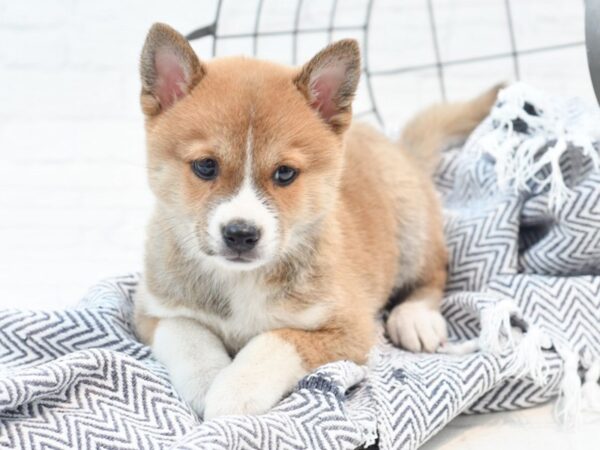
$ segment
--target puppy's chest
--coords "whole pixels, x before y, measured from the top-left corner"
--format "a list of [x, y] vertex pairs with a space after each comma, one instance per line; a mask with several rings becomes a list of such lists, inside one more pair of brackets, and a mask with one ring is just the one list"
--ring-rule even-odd
[[242, 280], [227, 284], [222, 287], [222, 294], [228, 299], [229, 309], [229, 314], [216, 317], [205, 316], [201, 319], [221, 337], [227, 348], [232, 352], [236, 352], [248, 342], [252, 337], [269, 330], [288, 327], [303, 329], [314, 329], [322, 324], [326, 316], [327, 310], [326, 305], [317, 303], [300, 308], [282, 294], [278, 294], [276, 289], [251, 280]]
[[219, 290], [222, 297], [228, 306], [227, 311], [215, 318], [208, 314], [204, 319], [207, 325], [220, 335], [227, 347], [236, 351], [254, 336], [271, 329], [280, 327], [291, 319], [282, 305], [282, 300], [276, 298], [266, 290], [264, 286], [250, 280], [241, 280], [221, 285]]
[[[265, 285], [251, 277], [247, 277], [214, 284], [211, 288], [196, 293], [197, 301], [195, 305], [187, 301], [185, 306], [179, 306], [161, 307], [160, 316], [183, 316], [195, 319], [219, 336], [229, 351], [235, 353], [256, 335], [270, 330], [288, 327], [302, 329], [314, 329], [320, 326], [326, 318], [328, 309], [324, 303], [315, 303], [300, 308], [287, 299], [272, 286]], [[207, 306], [213, 302], [215, 297], [219, 298], [223, 307], [218, 311]]]

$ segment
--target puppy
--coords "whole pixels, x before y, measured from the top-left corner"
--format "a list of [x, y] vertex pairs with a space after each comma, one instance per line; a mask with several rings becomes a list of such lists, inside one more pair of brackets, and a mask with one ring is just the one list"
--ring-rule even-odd
[[408, 350], [433, 352], [446, 338], [446, 326], [439, 309], [446, 278], [446, 257], [440, 208], [430, 176], [437, 150], [449, 138], [462, 138], [488, 113], [496, 92], [490, 92], [469, 103], [434, 107], [412, 121], [399, 145], [364, 124], [351, 125], [351, 104], [361, 71], [358, 43], [349, 39], [329, 45], [300, 69], [247, 58], [225, 58], [201, 63], [184, 37], [166, 25], [156, 23], [149, 32], [141, 55], [141, 104], [146, 121], [149, 184], [156, 198], [156, 207], [148, 227], [144, 276], [136, 300], [136, 326], [141, 339], [151, 346], [157, 358], [166, 365], [176, 389], [205, 419], [228, 414], [261, 414], [276, 404], [305, 374], [324, 363], [344, 359], [364, 364], [375, 337], [378, 312], [395, 291], [411, 292], [390, 312], [386, 329], [392, 341]]

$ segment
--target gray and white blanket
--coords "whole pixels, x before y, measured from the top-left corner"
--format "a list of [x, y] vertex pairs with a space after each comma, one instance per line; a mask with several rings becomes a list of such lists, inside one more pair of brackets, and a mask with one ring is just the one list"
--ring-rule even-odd
[[412, 354], [396, 349], [383, 339], [373, 351], [367, 368], [343, 361], [324, 366], [302, 380], [294, 391], [269, 413], [257, 417], [235, 416], [204, 422], [195, 416], [171, 385], [164, 367], [154, 359], [149, 348], [138, 342], [131, 322], [132, 302], [138, 279], [136, 274], [108, 280], [94, 287], [76, 309], [36, 313], [17, 309], [0, 311], [0, 448], [94, 448], [336, 449], [365, 447], [377, 442], [381, 449], [415, 449], [458, 414], [518, 409], [558, 398], [556, 409], [560, 420], [573, 423], [582, 407], [600, 410], [600, 149], [597, 143], [600, 113], [573, 100], [552, 99], [520, 84], [502, 91], [495, 108], [462, 148], [446, 150], [436, 177], [445, 204], [446, 232], [450, 255], [450, 275], [443, 308], [452, 341], [437, 354]]

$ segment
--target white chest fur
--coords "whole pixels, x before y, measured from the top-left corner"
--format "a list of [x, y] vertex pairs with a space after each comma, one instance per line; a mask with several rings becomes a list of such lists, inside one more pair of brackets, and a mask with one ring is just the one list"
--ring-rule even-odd
[[219, 336], [225, 345], [232, 353], [236, 352], [255, 336], [269, 330], [288, 327], [308, 330], [317, 328], [325, 322], [329, 308], [326, 303], [317, 303], [300, 310], [286, 305], [285, 300], [274, 301], [267, 288], [251, 274], [245, 273], [220, 281], [219, 288], [225, 298], [229, 299], [230, 315], [218, 315], [204, 309], [179, 306], [167, 306], [174, 302], [164, 301], [148, 292], [143, 281], [136, 297], [146, 314], [159, 318], [184, 317], [196, 320]]

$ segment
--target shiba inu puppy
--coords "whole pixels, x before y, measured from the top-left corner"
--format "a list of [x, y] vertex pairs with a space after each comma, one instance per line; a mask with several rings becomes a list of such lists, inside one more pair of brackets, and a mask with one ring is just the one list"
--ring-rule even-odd
[[437, 150], [447, 138], [464, 137], [487, 113], [496, 95], [492, 91], [469, 103], [434, 107], [410, 122], [400, 144], [391, 141], [367, 125], [351, 125], [351, 104], [359, 80], [360, 58], [357, 42], [345, 39], [327, 47], [301, 68], [291, 68], [264, 61], [238, 57], [201, 62], [186, 40], [170, 27], [158, 23], [150, 29], [141, 57], [141, 103], [146, 119], [149, 182], [157, 203], [148, 229], [144, 275], [136, 300], [136, 323], [140, 338], [151, 346], [157, 358], [166, 365], [176, 389], [205, 419], [227, 414], [259, 414], [274, 406], [305, 374], [323, 363], [344, 359], [364, 363], [376, 336], [377, 314], [395, 291], [409, 292], [405, 299], [391, 310], [386, 326], [391, 341], [408, 350], [433, 352], [446, 338], [446, 326], [439, 309], [446, 278], [446, 257], [440, 208], [430, 176]]

